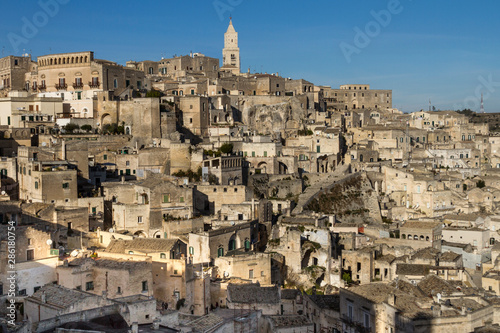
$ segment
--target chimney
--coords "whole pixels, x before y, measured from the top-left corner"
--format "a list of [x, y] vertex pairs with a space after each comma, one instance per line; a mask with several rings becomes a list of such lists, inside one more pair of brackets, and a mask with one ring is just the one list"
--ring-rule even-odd
[[138, 333], [138, 322], [133, 322], [131, 328], [131, 333]]
[[390, 294], [388, 298], [388, 301], [387, 301], [389, 305], [394, 306], [395, 306], [397, 297], [396, 296], [395, 294]]
[[153, 330], [159, 330], [160, 326], [160, 319], [155, 319], [153, 322], [152, 326]]
[[61, 151], [62, 155], [62, 160], [66, 160], [66, 148], [65, 141], [64, 139], [61, 141], [62, 145]]
[[46, 302], [46, 296], [45, 291], [42, 291], [41, 297], [41, 301], [44, 305]]
[[461, 315], [466, 315], [466, 307], [462, 306], [461, 309]]

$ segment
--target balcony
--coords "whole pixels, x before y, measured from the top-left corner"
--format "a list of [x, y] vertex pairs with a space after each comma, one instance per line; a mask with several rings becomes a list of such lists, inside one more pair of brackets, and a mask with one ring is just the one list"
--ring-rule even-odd
[[41, 90], [46, 90], [46, 85], [44, 84], [39, 85], [38, 88], [37, 86], [38, 90], [43, 91]]
[[92, 81], [94, 82], [89, 82], [89, 87], [94, 88], [99, 88], [100, 84], [100, 82], [98, 81]]
[[66, 90], [67, 88], [67, 84], [63, 83], [65, 84], [55, 84], [55, 88], [58, 90]]
[[81, 82], [77, 82], [73, 83], [73, 88], [76, 89], [82, 89], [83, 87], [83, 83]]

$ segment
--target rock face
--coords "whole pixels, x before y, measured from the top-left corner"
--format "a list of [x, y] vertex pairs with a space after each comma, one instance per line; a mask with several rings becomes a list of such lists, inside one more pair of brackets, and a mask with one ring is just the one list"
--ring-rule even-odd
[[349, 176], [338, 182], [332, 187], [320, 192], [316, 197], [312, 198], [304, 209], [327, 214], [335, 214], [338, 219], [343, 222], [381, 222], [380, 208], [378, 204], [377, 195], [373, 189], [370, 182], [364, 173]]
[[288, 128], [298, 128], [301, 119], [307, 119], [307, 111], [301, 107], [301, 103], [297, 98], [293, 97], [263, 96], [252, 96], [243, 99], [240, 103], [242, 114], [243, 122], [248, 125], [249, 130], [266, 135], [272, 135], [283, 131]]

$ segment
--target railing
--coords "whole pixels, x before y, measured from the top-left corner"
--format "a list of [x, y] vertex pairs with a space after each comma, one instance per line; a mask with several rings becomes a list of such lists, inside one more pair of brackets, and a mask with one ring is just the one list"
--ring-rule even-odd
[[88, 85], [92, 88], [98, 88], [100, 86], [100, 82], [98, 81], [92, 81], [91, 83], [90, 81]]
[[47, 85], [44, 84], [40, 85], [38, 87], [37, 86], [38, 90], [46, 90], [46, 86]]
[[55, 84], [56, 89], [61, 90], [67, 89], [67, 84]]
[[79, 82], [75, 82], [74, 84], [73, 82], [73, 88], [83, 88], [83, 83], [81, 82], [77, 83]]

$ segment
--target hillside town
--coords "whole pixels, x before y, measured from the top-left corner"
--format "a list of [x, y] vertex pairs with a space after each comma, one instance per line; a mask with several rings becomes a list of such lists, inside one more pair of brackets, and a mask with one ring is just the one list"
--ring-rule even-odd
[[274, 73], [256, 73], [241, 68], [238, 34], [231, 19], [223, 40], [222, 61], [195, 52], [157, 60], [129, 61], [124, 65], [98, 58], [92, 51], [39, 55], [6, 56], [0, 59], [0, 301], [1, 325], [5, 332], [212, 332], [306, 333], [403, 332], [500, 332], [500, 149], [499, 114], [433, 110], [405, 113], [393, 107], [392, 89], [374, 89], [367, 83], [324, 86]]

